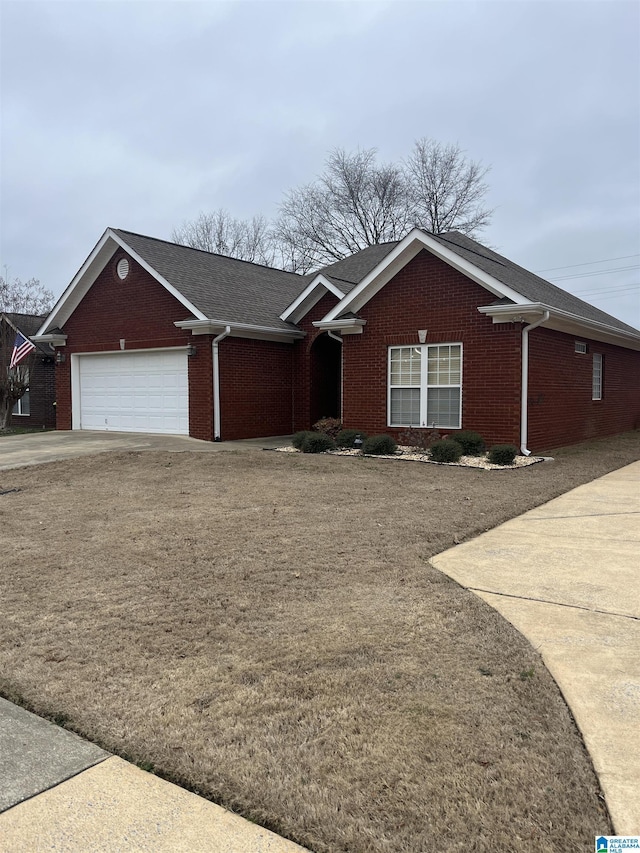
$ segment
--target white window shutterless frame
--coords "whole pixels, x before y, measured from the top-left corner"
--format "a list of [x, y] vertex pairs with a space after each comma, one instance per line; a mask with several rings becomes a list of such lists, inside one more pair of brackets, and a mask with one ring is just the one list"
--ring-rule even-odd
[[388, 353], [388, 425], [396, 427], [416, 426], [420, 427], [457, 428], [461, 427], [462, 343], [390, 347]]

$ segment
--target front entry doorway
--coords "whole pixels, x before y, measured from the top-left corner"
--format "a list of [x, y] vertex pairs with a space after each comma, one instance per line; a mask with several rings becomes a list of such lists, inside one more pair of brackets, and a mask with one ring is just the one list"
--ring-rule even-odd
[[326, 334], [322, 334], [314, 342], [310, 351], [310, 426], [325, 417], [341, 418], [341, 384], [342, 362], [342, 344]]

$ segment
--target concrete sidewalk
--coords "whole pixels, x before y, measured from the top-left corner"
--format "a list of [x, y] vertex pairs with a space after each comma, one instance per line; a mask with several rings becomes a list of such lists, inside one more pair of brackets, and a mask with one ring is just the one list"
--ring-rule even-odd
[[36, 853], [53, 850], [63, 853], [103, 853], [107, 851], [164, 853], [305, 853], [303, 848], [218, 806], [115, 757], [79, 737], [0, 698], [0, 850], [4, 853]]
[[580, 487], [482, 535], [433, 558], [431, 564], [488, 602], [520, 631], [539, 652], [561, 690], [582, 733], [599, 779], [617, 834], [640, 834], [640, 461]]

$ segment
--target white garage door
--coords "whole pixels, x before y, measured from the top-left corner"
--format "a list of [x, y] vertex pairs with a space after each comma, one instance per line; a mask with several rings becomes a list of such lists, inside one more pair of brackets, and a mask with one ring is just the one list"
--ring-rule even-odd
[[79, 357], [80, 429], [180, 434], [189, 434], [188, 401], [188, 379], [187, 356], [185, 351], [158, 351], [154, 352], [119, 352], [114, 354], [84, 355]]

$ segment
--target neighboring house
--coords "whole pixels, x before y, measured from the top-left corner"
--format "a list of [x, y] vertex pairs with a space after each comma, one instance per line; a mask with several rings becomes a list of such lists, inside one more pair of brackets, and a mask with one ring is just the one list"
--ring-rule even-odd
[[0, 322], [6, 323], [9, 328], [2, 337], [7, 341], [7, 351], [2, 353], [2, 357], [7, 363], [11, 356], [11, 347], [15, 338], [15, 332], [19, 331], [36, 344], [36, 351], [20, 364], [23, 370], [27, 364], [30, 370], [28, 391], [15, 403], [9, 426], [19, 426], [33, 428], [54, 428], [56, 424], [55, 397], [55, 370], [53, 349], [48, 343], [35, 341], [34, 336], [46, 318], [38, 315], [5, 312], [0, 315]]
[[56, 346], [58, 428], [181, 433], [209, 441], [286, 434], [308, 427], [322, 416], [340, 416], [345, 426], [398, 436], [409, 426], [435, 426], [451, 436], [460, 428], [477, 430], [489, 443], [507, 442], [538, 451], [640, 426], [640, 331], [604, 313], [457, 232], [435, 236], [415, 228], [401, 241], [372, 246], [310, 275], [301, 276], [123, 231], [108, 228], [40, 329], [36, 340]]

